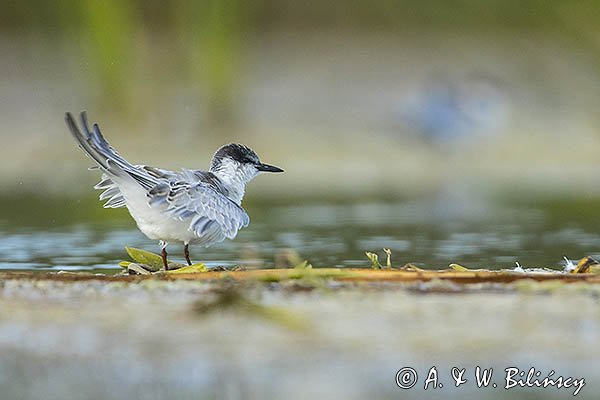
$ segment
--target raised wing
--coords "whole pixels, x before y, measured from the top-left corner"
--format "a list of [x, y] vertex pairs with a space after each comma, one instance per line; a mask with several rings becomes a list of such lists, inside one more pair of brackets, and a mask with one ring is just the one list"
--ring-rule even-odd
[[169, 171], [131, 164], [126, 160], [109, 144], [103, 136], [98, 125], [94, 124], [92, 129], [90, 129], [85, 111], [80, 114], [80, 124], [78, 125], [71, 113], [65, 113], [65, 120], [73, 136], [87, 156], [96, 162], [96, 166], [89, 169], [99, 169], [103, 172], [102, 180], [93, 188], [103, 190], [99, 200], [107, 200], [103, 207], [107, 208], [116, 208], [125, 206], [125, 202], [118, 184], [125, 182], [131, 182], [130, 178], [147, 190], [153, 187], [169, 174]]
[[90, 129], [85, 111], [80, 114], [80, 119], [82, 130], [80, 130], [71, 113], [65, 113], [65, 120], [73, 136], [79, 144], [79, 146], [97, 165], [107, 176], [112, 178], [128, 176], [132, 178], [145, 189], [149, 189], [157, 184], [159, 181], [146, 170], [140, 166], [132, 165], [121, 156], [105, 139], [100, 131], [98, 124], [94, 124], [92, 129]]

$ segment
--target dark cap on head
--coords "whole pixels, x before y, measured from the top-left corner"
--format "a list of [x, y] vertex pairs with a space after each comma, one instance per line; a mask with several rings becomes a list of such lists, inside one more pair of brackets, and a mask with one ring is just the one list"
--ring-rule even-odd
[[219, 148], [213, 157], [211, 165], [211, 170], [218, 169], [224, 158], [230, 158], [242, 164], [254, 164], [259, 171], [268, 172], [283, 172], [283, 170], [277, 167], [261, 163], [259, 158], [253, 150], [246, 146], [241, 144], [232, 143], [223, 146]]
[[259, 162], [259, 159], [255, 152], [246, 146], [239, 144], [232, 143], [223, 146], [217, 150], [213, 157], [212, 161], [211, 168], [218, 166], [224, 158], [230, 158], [241, 163], [255, 163]]

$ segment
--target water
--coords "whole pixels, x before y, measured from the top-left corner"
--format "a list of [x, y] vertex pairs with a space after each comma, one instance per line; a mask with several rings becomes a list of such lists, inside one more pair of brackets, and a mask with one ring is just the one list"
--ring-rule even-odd
[[[241, 231], [235, 241], [226, 241], [208, 248], [191, 247], [192, 260], [205, 262], [209, 267], [243, 265], [247, 268], [283, 266], [290, 248], [316, 267], [369, 267], [364, 251], [376, 251], [384, 261], [383, 247], [392, 249], [394, 267], [412, 263], [423, 268], [446, 268], [450, 262], [472, 267], [511, 268], [518, 262], [523, 266], [561, 268], [563, 255], [575, 259], [600, 252], [600, 211], [593, 200], [497, 202], [442, 196], [436, 197], [393, 202], [367, 201], [340, 204], [332, 201], [313, 201], [308, 203], [267, 205], [251, 202], [246, 204], [252, 221], [249, 227]], [[158, 245], [142, 236], [124, 210], [103, 210], [95, 199], [73, 200], [10, 199], [2, 201], [4, 212], [0, 218], [0, 270], [81, 270], [111, 272], [119, 272], [118, 262], [128, 258], [123, 247], [130, 246], [158, 252]], [[182, 247], [173, 243], [169, 248], [171, 260], [182, 261]]]

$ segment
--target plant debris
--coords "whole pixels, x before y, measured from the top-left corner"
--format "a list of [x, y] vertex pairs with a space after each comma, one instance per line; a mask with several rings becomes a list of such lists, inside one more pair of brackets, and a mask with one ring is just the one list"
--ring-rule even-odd
[[579, 261], [576, 266], [571, 272], [575, 274], [586, 273], [600, 273], [600, 264], [594, 258], [590, 256], [586, 256]]
[[189, 266], [167, 260], [169, 267], [169, 271], [164, 271], [164, 267], [162, 259], [160, 255], [144, 250], [131, 247], [125, 247], [128, 254], [134, 262], [124, 261], [120, 262], [119, 265], [126, 269], [127, 273], [145, 275], [158, 272], [177, 273], [195, 273], [209, 271], [204, 263], [199, 263]]
[[136, 263], [131, 263], [123, 262], [126, 263], [125, 267], [127, 268], [127, 272], [130, 274], [149, 275], [152, 273], [147, 269]]

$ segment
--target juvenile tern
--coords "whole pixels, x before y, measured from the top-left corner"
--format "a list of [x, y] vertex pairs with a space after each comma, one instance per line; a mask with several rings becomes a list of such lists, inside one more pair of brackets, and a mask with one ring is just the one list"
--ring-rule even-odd
[[102, 180], [93, 188], [103, 190], [99, 200], [109, 200], [104, 204], [105, 208], [126, 207], [142, 233], [150, 239], [160, 241], [162, 259], [165, 269], [169, 270], [166, 247], [169, 242], [178, 242], [184, 244], [184, 256], [188, 265], [192, 265], [189, 255], [189, 244], [196, 244], [206, 246], [228, 239], [234, 239], [239, 230], [249, 224], [249, 217], [241, 205], [247, 183], [262, 172], [284, 172], [281, 168], [261, 162], [255, 152], [246, 146], [239, 144], [228, 144], [219, 148], [212, 158], [209, 170], [183, 169], [179, 171], [171, 171], [143, 165], [134, 165], [125, 160], [104, 138], [97, 123], [90, 129], [85, 111], [80, 114], [80, 128], [69, 111], [65, 115], [66, 123], [79, 146], [97, 165], [91, 168], [102, 171]]

